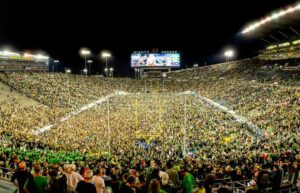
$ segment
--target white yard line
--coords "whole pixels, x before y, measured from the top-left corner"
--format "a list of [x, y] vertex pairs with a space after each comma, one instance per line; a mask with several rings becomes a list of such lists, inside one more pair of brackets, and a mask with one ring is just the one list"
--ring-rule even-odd
[[256, 134], [261, 134], [261, 130], [254, 124], [246, 118], [237, 114], [236, 113], [235, 111], [231, 110], [224, 106], [210, 99], [205, 97], [199, 96], [201, 99], [213, 106], [221, 110], [222, 111], [227, 113], [231, 115], [237, 122], [245, 124]]
[[62, 118], [57, 122], [53, 124], [42, 127], [43, 128], [35, 129], [37, 130], [32, 133], [36, 135], [37, 135], [45, 132], [50, 130], [54, 127], [63, 122], [66, 121], [75, 116], [100, 104], [106, 101], [110, 98], [117, 96], [124, 95], [128, 95], [129, 93], [121, 91], [117, 91], [113, 93], [101, 98], [94, 102], [86, 105], [70, 113], [64, 117]]
[[260, 128], [254, 124], [246, 118], [237, 114], [236, 113], [235, 111], [231, 110], [224, 106], [208, 98], [202, 96], [194, 92], [190, 91], [187, 91], [180, 94], [196, 95], [201, 99], [210, 105], [222, 111], [231, 115], [237, 122], [245, 124], [251, 129], [256, 136], [261, 136], [262, 133]]

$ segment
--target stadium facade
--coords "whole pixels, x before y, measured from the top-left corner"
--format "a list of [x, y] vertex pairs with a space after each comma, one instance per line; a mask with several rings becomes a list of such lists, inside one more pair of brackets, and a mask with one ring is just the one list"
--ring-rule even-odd
[[41, 55], [33, 55], [25, 53], [6, 51], [0, 51], [0, 72], [6, 72], [4, 73], [11, 72], [23, 71], [42, 72], [48, 72], [49, 70], [49, 57]]

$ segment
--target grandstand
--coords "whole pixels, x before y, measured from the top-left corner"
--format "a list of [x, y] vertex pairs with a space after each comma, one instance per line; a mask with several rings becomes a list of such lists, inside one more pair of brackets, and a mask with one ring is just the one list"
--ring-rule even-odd
[[49, 70], [49, 66], [48, 68], [49, 62], [49, 57], [48, 57], [41, 55], [33, 55], [25, 53], [24, 54], [15, 52], [7, 51], [0, 51], [0, 72], [14, 72], [21, 71], [42, 72], [48, 72]]
[[[149, 161], [147, 158], [166, 160], [172, 157], [177, 158], [185, 155], [197, 158], [195, 163], [206, 163], [209, 159], [212, 165], [229, 160], [234, 160], [237, 155], [242, 163], [245, 156], [252, 161], [266, 153], [268, 157], [278, 156], [283, 162], [287, 161], [283, 156], [287, 150], [295, 155], [299, 153], [299, 138], [297, 131], [300, 125], [299, 116], [299, 76], [295, 76], [293, 72], [274, 69], [264, 69], [267, 61], [255, 58], [178, 71], [170, 72], [171, 79], [165, 82], [164, 93], [155, 92], [162, 87], [159, 81], [131, 79], [100, 79], [96, 77], [85, 77], [67, 74], [25, 73], [1, 74], [1, 81], [20, 92], [45, 105], [38, 107], [17, 107], [12, 105], [10, 110], [2, 109], [0, 125], [4, 143], [3, 152], [9, 153], [13, 143], [34, 152], [27, 155], [33, 159], [46, 149], [49, 155], [43, 155], [42, 159], [51, 162], [56, 159], [67, 161], [94, 159], [99, 159], [103, 156], [117, 156], [121, 160], [136, 156]], [[237, 189], [237, 183], [227, 178], [233, 178], [231, 174], [220, 175], [226, 164], [215, 168], [216, 175], [232, 184], [233, 189]], [[284, 176], [284, 182], [289, 181], [288, 170]], [[26, 156], [26, 152], [18, 151], [19, 155]], [[150, 94], [145, 93], [145, 82]], [[249, 182], [251, 176], [242, 178]], [[216, 188], [221, 185], [216, 182], [214, 186]], [[257, 149], [256, 153], [252, 153], [251, 149]], [[246, 188], [245, 183], [240, 189]], [[269, 149], [264, 148], [267, 144]], [[126, 92], [115, 92], [119, 90]]]
[[277, 42], [277, 44], [270, 44], [265, 50], [261, 51], [261, 53], [258, 57], [263, 60], [266, 60], [275, 62], [279, 62], [285, 69], [289, 69], [300, 70], [300, 60], [299, 62], [300, 54], [300, 37], [296, 35], [296, 37], [289, 39], [289, 41], [285, 40], [286, 41]]
[[[0, 73], [0, 179], [14, 182], [18, 174], [26, 173], [28, 181], [18, 188], [35, 189], [26, 184], [35, 184], [34, 179], [44, 176], [45, 181], [49, 180], [50, 193], [63, 193], [76, 192], [81, 183], [85, 183], [102, 193], [110, 192], [117, 193], [133, 192], [140, 193], [150, 193], [150, 187], [154, 186], [155, 193], [197, 192], [203, 187], [207, 193], [228, 189], [224, 192], [242, 193], [251, 191], [264, 193], [283, 192], [295, 193], [300, 192], [300, 81], [298, 62], [300, 46], [300, 36], [287, 37], [286, 32], [280, 31], [284, 39], [271, 42], [257, 57], [175, 71], [170, 70], [180, 66], [180, 56], [177, 52], [163, 53], [148, 53], [138, 52], [132, 54], [131, 66], [143, 78], [100, 78], [96, 76], [82, 76], [65, 73], [35, 73], [45, 71], [50, 58], [39, 55], [20, 54], [4, 51], [0, 53], [4, 73]], [[243, 35], [265, 24], [271, 25], [272, 18], [277, 19], [285, 14], [300, 9], [298, 5], [255, 24], [243, 31]], [[15, 189], [11, 183], [0, 181], [0, 191]], [[298, 29], [289, 26], [291, 32], [296, 33]], [[270, 34], [266, 30], [259, 29], [262, 33]]]
[[11, 108], [10, 104], [16, 102], [18, 103], [19, 107], [29, 106], [33, 106], [40, 105], [38, 102], [28, 97], [23, 94], [18, 92], [12, 88], [2, 82], [0, 82], [0, 108], [3, 109], [9, 109]]
[[299, 31], [300, 27], [299, 23], [300, 9], [300, 4], [295, 4], [283, 9], [277, 11], [253, 23], [242, 30], [241, 34], [244, 36], [253, 40], [261, 40], [263, 43], [263, 49], [259, 51], [259, 55], [258, 57], [262, 60], [266, 60], [269, 62], [270, 66], [276, 64], [282, 68], [286, 70], [299, 70], [300, 63], [299, 60], [299, 48], [300, 40]]

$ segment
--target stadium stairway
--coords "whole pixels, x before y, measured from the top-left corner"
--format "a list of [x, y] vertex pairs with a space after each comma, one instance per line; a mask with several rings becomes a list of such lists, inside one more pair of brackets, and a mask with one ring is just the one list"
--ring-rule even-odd
[[0, 180], [0, 193], [12, 193], [16, 190], [16, 186], [10, 182], [2, 180]]

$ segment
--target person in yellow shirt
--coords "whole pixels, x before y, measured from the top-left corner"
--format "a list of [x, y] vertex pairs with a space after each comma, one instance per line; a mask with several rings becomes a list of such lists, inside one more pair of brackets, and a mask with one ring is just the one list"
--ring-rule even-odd
[[204, 186], [203, 185], [203, 181], [199, 181], [198, 184], [198, 188], [196, 193], [205, 193], [206, 192]]

